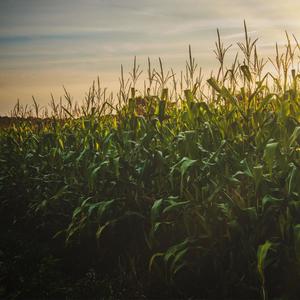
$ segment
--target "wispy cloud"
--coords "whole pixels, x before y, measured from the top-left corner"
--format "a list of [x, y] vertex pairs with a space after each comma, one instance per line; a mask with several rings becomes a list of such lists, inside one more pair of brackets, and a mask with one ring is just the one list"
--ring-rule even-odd
[[[270, 54], [276, 41], [283, 45], [285, 39], [284, 30], [287, 30], [300, 37], [300, 22], [298, 18], [300, 4], [299, 0], [273, 0], [271, 6], [269, 1], [253, 0], [128, 0], [10, 0], [0, 1], [0, 113], [5, 111], [9, 102], [14, 102], [18, 97], [27, 101], [31, 98], [31, 94], [43, 90], [40, 94], [42, 100], [48, 90], [60, 89], [60, 82], [68, 83], [78, 93], [79, 87], [88, 86], [91, 79], [99, 71], [114, 86], [117, 81], [120, 64], [130, 65], [134, 55], [137, 55], [140, 61], [146, 60], [148, 55], [152, 58], [163, 57], [166, 64], [171, 63], [178, 67], [184, 65], [188, 44], [192, 44], [194, 54], [204, 68], [213, 67], [214, 54], [212, 52], [216, 35], [216, 29], [219, 28], [224, 42], [230, 44], [243, 39], [243, 19], [247, 20], [250, 36], [259, 37], [260, 50], [266, 55]], [[236, 44], [232, 49], [236, 49]]]

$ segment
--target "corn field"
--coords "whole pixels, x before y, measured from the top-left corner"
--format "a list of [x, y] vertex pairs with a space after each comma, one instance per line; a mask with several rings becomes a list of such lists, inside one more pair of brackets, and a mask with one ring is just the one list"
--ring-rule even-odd
[[32, 106], [16, 105], [11, 113], [10, 123], [0, 127], [0, 296], [9, 299], [273, 299], [298, 299], [300, 292], [300, 96], [299, 78], [300, 46], [295, 37], [287, 34], [285, 48], [275, 47], [275, 58], [260, 58], [256, 41], [249, 38], [245, 24], [245, 41], [237, 44], [239, 51], [230, 65], [225, 64], [225, 58], [231, 46], [224, 45], [218, 30], [215, 54], [220, 68], [206, 78], [193, 57], [190, 46], [185, 71], [178, 75], [172, 70], [165, 72], [161, 58], [156, 69], [149, 59], [143, 88], [137, 89], [143, 74], [136, 59], [127, 79], [122, 66], [119, 92], [115, 96], [102, 87], [99, 80], [94, 82], [82, 103], [76, 103], [65, 89], [64, 99], [52, 99], [49, 108], [41, 108], [34, 97]]

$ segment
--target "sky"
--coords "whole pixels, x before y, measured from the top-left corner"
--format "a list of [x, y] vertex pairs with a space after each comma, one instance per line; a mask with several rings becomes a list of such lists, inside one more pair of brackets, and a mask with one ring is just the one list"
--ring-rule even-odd
[[160, 56], [166, 68], [172, 67], [177, 71], [184, 68], [188, 52], [188, 45], [191, 44], [194, 56], [199, 64], [205, 70], [209, 70], [217, 66], [213, 51], [216, 38], [216, 29], [219, 28], [225, 45], [234, 44], [230, 51], [237, 50], [236, 42], [243, 40], [243, 20], [246, 20], [250, 36], [259, 38], [259, 51], [266, 56], [273, 56], [275, 43], [283, 44], [285, 40], [285, 30], [300, 38], [299, 0], [175, 0], [27, 0], [0, 0], [0, 115], [6, 115], [19, 98], [22, 104], [31, 104], [32, 94], [41, 105], [49, 104], [51, 92], [56, 99], [63, 95], [63, 85], [68, 90], [75, 100], [81, 101], [94, 79], [99, 76], [103, 85], [114, 91], [117, 89], [121, 63], [127, 72], [131, 67], [134, 55], [143, 68], [148, 56], [155, 64]]

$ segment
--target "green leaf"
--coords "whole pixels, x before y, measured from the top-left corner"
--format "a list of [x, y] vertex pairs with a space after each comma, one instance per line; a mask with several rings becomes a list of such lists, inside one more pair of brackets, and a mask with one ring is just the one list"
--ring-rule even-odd
[[275, 161], [278, 154], [279, 148], [279, 144], [278, 142], [275, 142], [267, 144], [264, 150], [263, 158], [267, 165], [270, 172], [271, 172]]
[[63, 150], [64, 148], [64, 143], [62, 139], [63, 138], [58, 138], [58, 141], [61, 149]]
[[188, 169], [192, 166], [198, 161], [196, 160], [190, 159], [186, 157], [185, 157], [178, 163], [180, 164], [180, 168], [181, 176], [184, 176]]
[[96, 233], [96, 238], [97, 240], [101, 239], [101, 238], [106, 230], [108, 230], [108, 229], [116, 224], [118, 220], [117, 219], [113, 219], [113, 220], [108, 221], [103, 225], [99, 225], [97, 230]]
[[298, 184], [299, 178], [299, 172], [298, 168], [293, 164], [295, 163], [291, 163], [290, 165], [291, 169], [287, 178], [288, 194], [291, 195], [294, 191], [295, 189], [296, 191], [298, 187], [299, 189], [297, 182]]
[[267, 95], [266, 96], [266, 97], [262, 99], [261, 103], [260, 103], [258, 108], [257, 109], [258, 112], [263, 110], [265, 107], [266, 106], [273, 101], [274, 97], [278, 96], [275, 94], [269, 94]]
[[173, 211], [171, 210], [183, 209], [186, 205], [190, 203], [190, 201], [182, 201], [180, 202], [174, 202], [169, 205], [165, 208], [164, 207], [163, 213], [167, 213]]
[[158, 221], [161, 212], [162, 210], [163, 203], [163, 199], [158, 199], [160, 200], [156, 200], [152, 206], [151, 211], [151, 221], [153, 225], [157, 219]]
[[268, 241], [266, 241], [266, 242], [258, 247], [257, 256], [257, 266], [258, 272], [260, 276], [263, 286], [265, 285], [265, 281], [264, 270], [266, 265], [266, 261], [268, 253], [272, 246], [272, 243]]
[[164, 256], [164, 253], [160, 252], [161, 253], [156, 253], [153, 255], [152, 256], [149, 262], [148, 269], [150, 273], [152, 272], [153, 268], [153, 266], [155, 262], [158, 258], [160, 258]]
[[175, 255], [173, 260], [172, 261], [170, 268], [171, 274], [173, 276], [175, 276], [178, 271], [184, 266], [188, 263], [184, 260], [189, 250], [189, 247], [183, 249], [178, 251]]
[[295, 142], [298, 138], [300, 134], [300, 126], [297, 126], [294, 130], [289, 140], [289, 147], [291, 147]]
[[97, 215], [100, 221], [106, 218], [110, 213], [111, 212], [118, 213], [117, 206], [117, 204], [120, 202], [116, 199], [111, 199], [113, 200], [102, 201], [97, 203]]
[[188, 245], [190, 242], [190, 240], [189, 239], [185, 239], [183, 242], [177, 244], [170, 247], [165, 254], [164, 259], [165, 262], [168, 263], [169, 263], [171, 259], [175, 257], [178, 252], [180, 252], [188, 247]]

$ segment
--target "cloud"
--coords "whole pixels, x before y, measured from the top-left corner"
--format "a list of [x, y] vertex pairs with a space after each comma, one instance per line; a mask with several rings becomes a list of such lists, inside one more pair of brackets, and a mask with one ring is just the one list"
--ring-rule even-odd
[[[212, 67], [214, 58], [213, 50], [216, 37], [216, 29], [219, 28], [224, 42], [230, 44], [243, 39], [243, 20], [246, 18], [250, 36], [259, 37], [260, 48], [264, 54], [270, 55], [276, 40], [283, 45], [285, 38], [285, 28], [300, 38], [300, 23], [298, 16], [300, 5], [299, 0], [273, 0], [271, 6], [269, 1], [251, 0], [125, 0], [6, 0], [0, 2], [0, 82], [2, 91], [0, 95], [0, 115], [3, 101], [14, 101], [19, 95], [28, 98], [29, 87], [38, 90], [42, 84], [44, 92], [48, 85], [49, 91], [57, 88], [57, 82], [66, 82], [75, 87], [80, 77], [81, 87], [87, 84], [98, 70], [111, 81], [114, 73], [117, 81], [120, 63], [130, 66], [134, 55], [138, 56], [139, 60], [143, 62], [148, 56], [152, 58], [163, 57], [166, 64], [172, 63], [176, 66], [184, 66], [188, 44], [192, 44], [193, 52], [200, 64], [206, 68]], [[48, 74], [40, 76], [40, 69]], [[237, 50], [236, 44], [230, 51]]]

